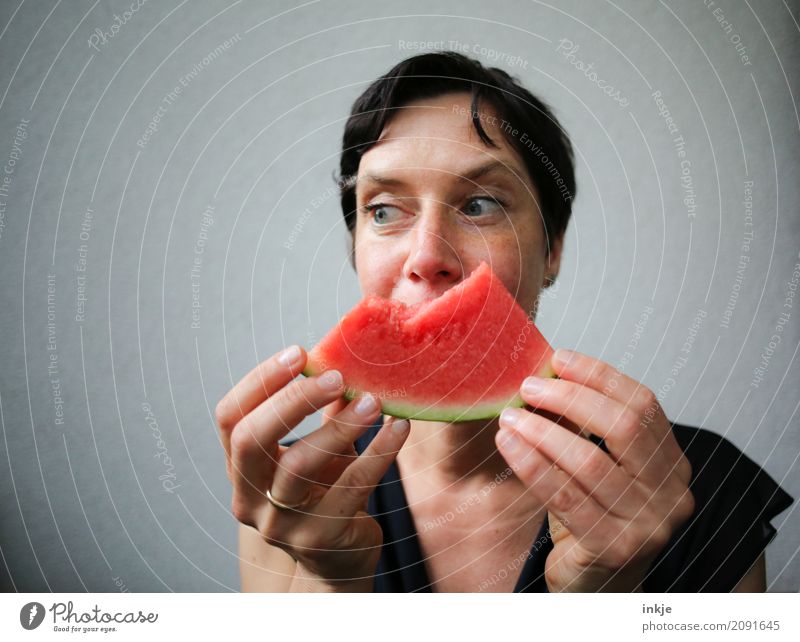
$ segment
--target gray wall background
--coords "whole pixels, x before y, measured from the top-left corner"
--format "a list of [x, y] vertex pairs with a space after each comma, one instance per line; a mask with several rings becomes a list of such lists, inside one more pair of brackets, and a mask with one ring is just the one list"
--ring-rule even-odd
[[[238, 591], [237, 527], [229, 511], [230, 490], [213, 416], [215, 402], [251, 367], [292, 341], [310, 347], [359, 297], [358, 283], [347, 261], [345, 235], [332, 180], [343, 123], [354, 97], [372, 80], [427, 40], [458, 49], [518, 76], [554, 106], [577, 146], [579, 191], [559, 282], [541, 307], [539, 325], [554, 345], [576, 348], [611, 362], [657, 391], [671, 419], [721, 432], [761, 465], [794, 497], [800, 497], [798, 411], [800, 299], [789, 299], [797, 280], [800, 221], [798, 214], [798, 2], [665, 2], [436, 2], [145, 2], [126, 19], [131, 0], [104, 2], [0, 2], [0, 172], [0, 253], [2, 304], [0, 308], [0, 542], [3, 589], [23, 591]], [[798, 502], [774, 521], [780, 533], [767, 552], [770, 590], [796, 590], [800, 584]], [[682, 159], [652, 94], [659, 92], [686, 144]], [[684, 203], [681, 160], [688, 160], [695, 205]], [[597, 78], [619, 90], [619, 101], [602, 93]], [[752, 181], [752, 220], [744, 203], [746, 181]], [[157, 114], [157, 131], [142, 139]]]

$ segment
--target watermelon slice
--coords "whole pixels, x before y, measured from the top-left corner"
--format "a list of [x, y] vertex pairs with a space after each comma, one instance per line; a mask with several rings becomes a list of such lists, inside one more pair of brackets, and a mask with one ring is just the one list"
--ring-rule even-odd
[[345, 381], [345, 395], [349, 400], [368, 391], [381, 401], [382, 413], [397, 417], [449, 422], [494, 418], [506, 407], [525, 405], [519, 394], [520, 383], [529, 375], [555, 376], [549, 363], [553, 350], [523, 310], [486, 263], [482, 262], [469, 277], [437, 298], [411, 306], [374, 296], [365, 297], [310, 351], [304, 374], [309, 376], [331, 369], [340, 370]]

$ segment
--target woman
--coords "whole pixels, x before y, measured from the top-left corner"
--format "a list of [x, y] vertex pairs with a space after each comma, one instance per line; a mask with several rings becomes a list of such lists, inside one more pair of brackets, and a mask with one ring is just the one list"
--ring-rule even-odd
[[[291, 591], [765, 591], [764, 549], [775, 533], [768, 521], [793, 501], [769, 477], [727, 441], [703, 430], [670, 424], [652, 391], [599, 360], [560, 349], [551, 363], [559, 379], [528, 378], [520, 388], [527, 409], [506, 409], [498, 420], [453, 424], [380, 418], [378, 404], [370, 397], [348, 403], [343, 398], [340, 372], [298, 379], [306, 360], [306, 351], [295, 345], [260, 364], [226, 395], [216, 410], [233, 490], [232, 511], [240, 523], [242, 590]], [[363, 292], [412, 304], [438, 296], [462, 280], [484, 259], [526, 310], [534, 311], [540, 293], [557, 275], [575, 187], [571, 144], [548, 108], [506, 74], [453, 52], [410, 57], [373, 83], [356, 101], [344, 134], [340, 182], [343, 213], [353, 241], [352, 259]], [[323, 408], [322, 428], [286, 447], [278, 444], [304, 417]]]

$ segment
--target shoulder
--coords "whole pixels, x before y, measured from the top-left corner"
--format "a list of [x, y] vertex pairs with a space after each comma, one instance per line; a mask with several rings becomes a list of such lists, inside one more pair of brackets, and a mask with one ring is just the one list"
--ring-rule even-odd
[[706, 499], [719, 502], [728, 499], [740, 504], [747, 500], [759, 499], [758, 503], [763, 503], [763, 507], [774, 515], [783, 511], [793, 502], [793, 498], [780, 487], [767, 472], [724, 436], [708, 430], [679, 424], [673, 424], [673, 434], [692, 466], [692, 479], [690, 487], [695, 494], [699, 493]]
[[691, 490], [696, 504], [694, 515], [673, 537], [654, 565], [645, 586], [646, 590], [661, 591], [731, 591], [765, 549], [777, 532], [769, 521], [792, 504], [793, 498], [780, 487], [770, 475], [724, 436], [705, 429], [672, 423], [673, 435], [692, 466]]

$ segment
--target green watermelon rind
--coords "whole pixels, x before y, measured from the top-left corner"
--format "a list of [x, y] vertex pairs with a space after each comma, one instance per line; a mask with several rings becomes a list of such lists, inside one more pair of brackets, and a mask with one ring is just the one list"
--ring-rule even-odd
[[496, 418], [505, 407], [523, 407], [524, 401], [520, 398], [516, 398], [500, 404], [482, 404], [468, 410], [463, 410], [459, 408], [449, 408], [440, 406], [433, 408], [419, 410], [409, 404], [404, 405], [396, 402], [383, 400], [381, 405], [383, 414], [399, 418], [453, 423]]

